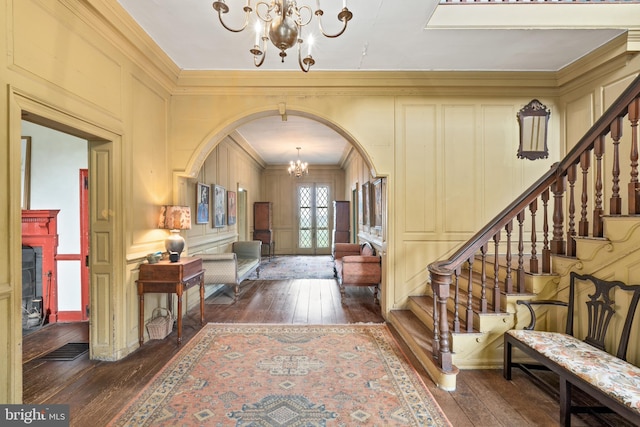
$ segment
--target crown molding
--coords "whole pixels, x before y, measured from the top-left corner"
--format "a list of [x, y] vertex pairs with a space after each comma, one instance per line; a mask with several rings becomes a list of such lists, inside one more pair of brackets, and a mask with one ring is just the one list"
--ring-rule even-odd
[[319, 71], [304, 74], [296, 71], [221, 71], [183, 70], [178, 80], [175, 94], [220, 94], [243, 95], [252, 94], [275, 95], [308, 95], [311, 87], [319, 95], [398, 95], [458, 95], [463, 96], [482, 95], [512, 95], [514, 89], [534, 92], [538, 95], [542, 92], [548, 96], [554, 96], [557, 85], [557, 76], [555, 72], [489, 72], [399, 71], [395, 72], [383, 71]]
[[606, 75], [623, 68], [627, 65], [630, 58], [637, 53], [629, 50], [629, 37], [630, 33], [625, 33], [605, 45], [576, 61], [558, 72], [558, 79], [559, 93], [562, 95], [574, 90], [582, 86], [590, 84]]
[[232, 142], [244, 152], [260, 166], [264, 169], [267, 165], [263, 158], [262, 158], [242, 135], [236, 129], [229, 134], [228, 137]]

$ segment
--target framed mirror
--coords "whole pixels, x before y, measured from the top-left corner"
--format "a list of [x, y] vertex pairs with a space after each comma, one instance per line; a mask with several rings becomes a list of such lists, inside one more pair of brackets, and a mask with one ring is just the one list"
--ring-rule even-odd
[[520, 158], [525, 158], [531, 160], [539, 159], [548, 157], [547, 134], [548, 121], [550, 116], [550, 112], [545, 105], [534, 99], [525, 106], [517, 113], [517, 117], [520, 129], [520, 141], [517, 156]]

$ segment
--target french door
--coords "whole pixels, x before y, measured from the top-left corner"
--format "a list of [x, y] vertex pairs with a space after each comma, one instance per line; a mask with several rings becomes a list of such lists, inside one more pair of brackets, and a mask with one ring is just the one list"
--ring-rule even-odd
[[298, 209], [298, 253], [311, 255], [322, 254], [330, 254], [330, 248], [330, 188], [328, 185], [322, 184], [311, 183], [309, 184], [299, 184], [297, 193]]

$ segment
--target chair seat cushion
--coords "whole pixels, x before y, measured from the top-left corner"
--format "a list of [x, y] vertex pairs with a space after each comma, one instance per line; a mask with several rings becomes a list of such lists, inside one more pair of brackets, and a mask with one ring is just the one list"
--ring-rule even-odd
[[361, 285], [365, 286], [370, 285], [376, 285], [380, 283], [381, 279], [381, 273], [379, 259], [375, 260], [375, 262], [346, 262], [346, 256], [342, 265], [341, 282], [344, 285]]
[[242, 278], [253, 270], [257, 266], [260, 264], [260, 260], [251, 258], [237, 258], [237, 273], [239, 278]]
[[570, 335], [561, 333], [525, 330], [508, 330], [507, 333], [525, 345], [535, 350], [573, 374], [596, 387], [633, 410], [640, 413], [640, 368], [594, 347]]

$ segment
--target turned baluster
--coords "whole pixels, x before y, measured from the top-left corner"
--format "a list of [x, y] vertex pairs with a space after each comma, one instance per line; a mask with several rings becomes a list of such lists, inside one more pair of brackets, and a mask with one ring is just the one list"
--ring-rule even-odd
[[455, 332], [460, 332], [459, 308], [459, 280], [461, 269], [457, 268], [454, 273], [454, 308], [453, 331]]
[[537, 199], [534, 199], [529, 205], [531, 220], [531, 246], [530, 269], [530, 273], [538, 273], [538, 261], [536, 249], [537, 234], [536, 231], [536, 221], [537, 203]]
[[473, 299], [473, 265], [475, 257], [471, 256], [468, 261], [469, 265], [469, 273], [467, 295], [466, 322], [466, 329], [469, 333], [473, 331], [473, 309], [472, 305]]
[[501, 236], [500, 230], [493, 236], [495, 250], [494, 257], [494, 276], [493, 299], [493, 309], [495, 313], [500, 313], [500, 298], [499, 275], [499, 244]]
[[631, 179], [628, 186], [629, 208], [629, 214], [632, 215], [640, 214], [640, 184], [638, 181], [638, 123], [640, 112], [640, 98], [635, 98], [628, 107], [629, 120], [631, 124], [631, 152], [630, 156], [631, 164]]
[[542, 261], [542, 273], [551, 273], [551, 253], [549, 245], [549, 226], [548, 213], [549, 189], [547, 188], [542, 192], [541, 197], [543, 204], [543, 238]]
[[552, 185], [552, 190], [554, 198], [553, 229], [553, 233], [551, 243], [551, 253], [559, 255], [563, 255], [566, 253], [565, 242], [563, 236], [563, 225], [564, 221], [563, 202], [563, 197], [565, 189], [565, 176], [556, 177], [556, 182]]
[[523, 210], [517, 215], [518, 227], [519, 228], [518, 257], [517, 283], [518, 292], [523, 293], [525, 292], [524, 257], [524, 229], [525, 211]]
[[567, 238], [567, 249], [566, 256], [575, 257], [576, 253], [576, 245], [575, 238], [576, 234], [575, 227], [575, 208], [574, 189], [577, 176], [577, 165], [573, 164], [568, 169], [567, 174], [569, 185], [569, 201], [568, 214], [569, 218], [568, 225], [568, 229], [566, 234]]
[[622, 129], [623, 117], [617, 117], [611, 124], [611, 137], [613, 140], [613, 149], [612, 182], [613, 182], [612, 189], [612, 195], [610, 199], [610, 215], [621, 215], [621, 199], [619, 193], [620, 187], [619, 183], [620, 179], [620, 171], [619, 148], [620, 139], [622, 135]]
[[587, 217], [588, 195], [588, 173], [590, 166], [590, 155], [589, 151], [586, 151], [581, 154], [580, 164], [582, 171], [582, 182], [581, 205], [581, 218], [579, 222], [578, 232], [579, 236], [588, 236], [589, 228], [589, 223]]
[[602, 158], [604, 154], [605, 144], [605, 135], [601, 135], [594, 143], [594, 153], [596, 160], [596, 170], [595, 193], [595, 202], [593, 216], [593, 237], [603, 237], [603, 214], [604, 214], [602, 202], [603, 177], [602, 168]]
[[509, 294], [513, 293], [512, 269], [511, 264], [512, 259], [511, 242], [511, 235], [513, 227], [513, 220], [511, 220], [505, 225], [505, 230], [507, 234], [506, 263], [505, 289], [505, 293]]
[[486, 313], [488, 308], [487, 304], [486, 291], [486, 260], [488, 249], [488, 243], [486, 243], [480, 248], [481, 254], [481, 290], [480, 309], [482, 313]]

